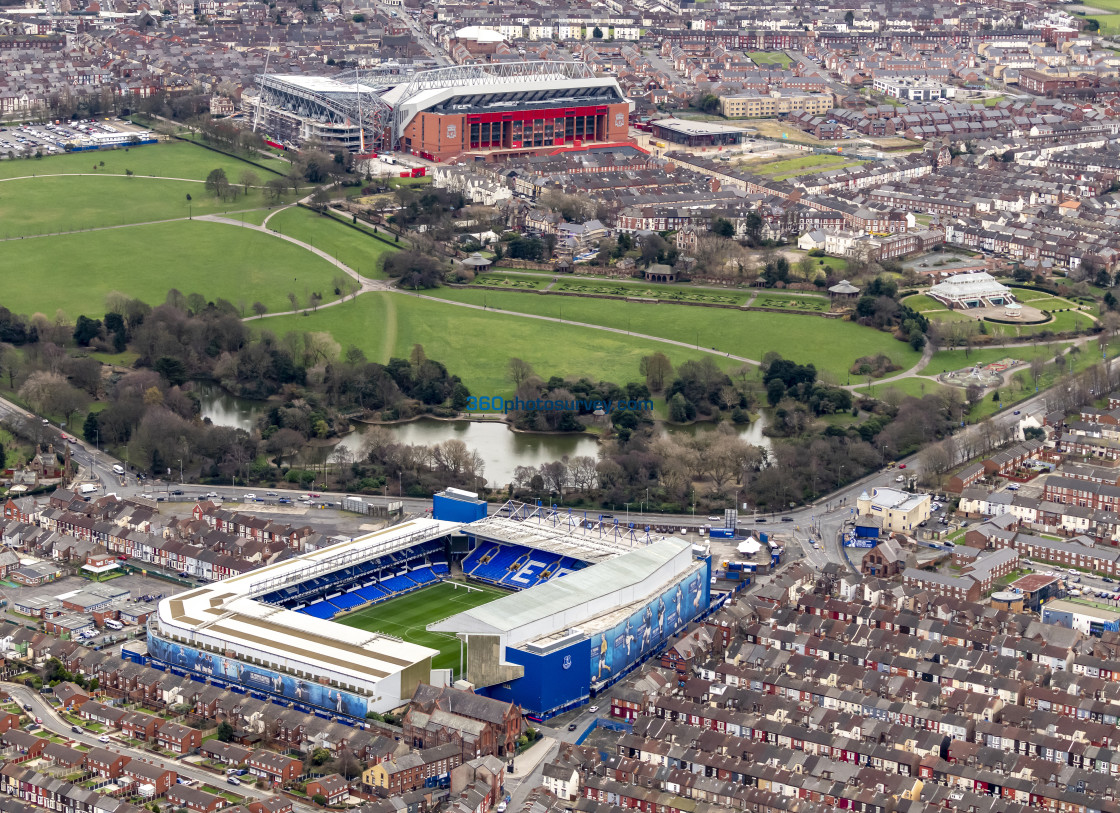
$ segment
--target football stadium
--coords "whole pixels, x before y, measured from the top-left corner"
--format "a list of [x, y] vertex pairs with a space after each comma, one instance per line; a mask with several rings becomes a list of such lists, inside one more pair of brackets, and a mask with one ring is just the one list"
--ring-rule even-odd
[[485, 695], [518, 703], [527, 712], [544, 718], [583, 703], [664, 648], [665, 642], [690, 621], [709, 612], [711, 558], [696, 558], [691, 543], [613, 520], [510, 501], [488, 517], [487, 504], [471, 493], [449, 488], [437, 496], [432, 518], [418, 518], [164, 599], [148, 624], [148, 659], [175, 672], [312, 712], [351, 719], [397, 708], [410, 697], [419, 683], [468, 686]]
[[254, 128], [272, 140], [298, 145], [313, 139], [330, 148], [344, 147], [359, 154], [397, 149], [440, 162], [463, 154], [479, 160], [628, 142], [630, 104], [614, 77], [597, 77], [584, 62], [527, 61], [437, 68], [405, 75], [389, 70], [355, 73], [352, 78], [267, 74], [259, 77], [256, 96], [242, 99], [245, 111], [253, 110]]

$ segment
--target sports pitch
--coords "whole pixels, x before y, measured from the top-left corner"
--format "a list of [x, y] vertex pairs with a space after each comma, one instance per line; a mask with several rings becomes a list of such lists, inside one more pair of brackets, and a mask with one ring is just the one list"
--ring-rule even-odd
[[433, 669], [448, 668], [458, 671], [460, 659], [459, 639], [450, 634], [428, 632], [425, 626], [460, 612], [486, 604], [509, 593], [499, 589], [474, 583], [467, 585], [460, 582], [444, 582], [429, 586], [410, 594], [334, 619], [338, 623], [365, 630], [385, 633], [409, 642], [439, 650], [439, 654], [433, 658]]

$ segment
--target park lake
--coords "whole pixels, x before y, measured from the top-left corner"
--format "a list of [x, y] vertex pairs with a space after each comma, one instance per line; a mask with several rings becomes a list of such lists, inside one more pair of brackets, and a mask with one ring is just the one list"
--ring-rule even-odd
[[[388, 426], [402, 444], [433, 445], [455, 438], [463, 441], [470, 449], [478, 452], [485, 462], [484, 475], [491, 485], [510, 483], [516, 466], [535, 466], [564, 457], [585, 456], [597, 457], [598, 443], [593, 435], [513, 432], [505, 423], [497, 421], [441, 420], [422, 418]], [[210, 419], [214, 424], [251, 430], [257, 417], [268, 407], [267, 403], [233, 396], [215, 385], [196, 382], [193, 389], [200, 401], [202, 417]], [[749, 443], [769, 448], [771, 442], [763, 433], [766, 417], [760, 416], [755, 422], [738, 428], [739, 437]], [[360, 451], [368, 426], [357, 424], [355, 429], [339, 442], [356, 454]], [[699, 423], [686, 426], [664, 426], [668, 432], [693, 434], [714, 430], [714, 424]], [[332, 445], [312, 450], [313, 462], [321, 462], [336, 447]]]

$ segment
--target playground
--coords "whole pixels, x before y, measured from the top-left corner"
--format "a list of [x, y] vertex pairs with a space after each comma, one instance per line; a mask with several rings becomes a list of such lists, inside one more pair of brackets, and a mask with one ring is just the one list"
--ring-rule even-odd
[[1009, 370], [1024, 363], [1017, 359], [1008, 357], [984, 365], [978, 364], [953, 371], [941, 373], [937, 378], [940, 383], [950, 386], [965, 388], [975, 385], [985, 388], [998, 387], [1003, 383], [1003, 375]]

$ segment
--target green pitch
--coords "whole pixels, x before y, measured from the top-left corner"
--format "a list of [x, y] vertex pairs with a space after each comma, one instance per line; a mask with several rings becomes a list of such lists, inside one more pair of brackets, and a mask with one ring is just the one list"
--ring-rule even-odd
[[457, 582], [443, 582], [335, 619], [335, 622], [365, 630], [385, 633], [409, 642], [439, 650], [439, 654], [433, 658], [433, 668], [450, 668], [458, 671], [460, 655], [460, 640], [450, 634], [428, 632], [425, 626], [463, 611], [486, 604], [508, 594], [500, 589], [476, 584], [467, 585]]

